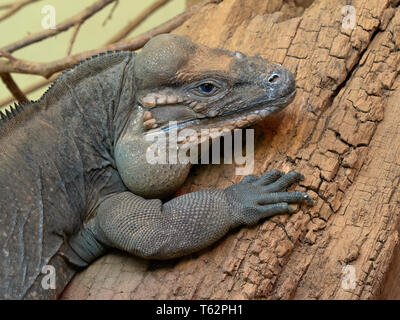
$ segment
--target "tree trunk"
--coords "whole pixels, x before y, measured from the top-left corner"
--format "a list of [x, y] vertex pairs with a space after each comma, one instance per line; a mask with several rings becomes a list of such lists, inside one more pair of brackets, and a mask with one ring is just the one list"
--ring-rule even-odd
[[[305, 190], [317, 200], [313, 208], [303, 208], [295, 214], [274, 217], [255, 227], [236, 230], [210, 248], [185, 258], [164, 262], [146, 261], [121, 252], [110, 253], [76, 276], [64, 293], [64, 299], [122, 298], [129, 299], [343, 299], [400, 298], [400, 259], [398, 255], [398, 235], [400, 160], [400, 81], [399, 77], [400, 11], [397, 0], [351, 0], [356, 12], [343, 9], [347, 2], [338, 0], [294, 1], [225, 0], [221, 4], [209, 4], [174, 32], [210, 46], [218, 46], [252, 55], [257, 54], [282, 64], [296, 75], [298, 92], [293, 103], [282, 112], [256, 126], [255, 161], [255, 174], [262, 174], [266, 169], [299, 170], [307, 179], [296, 189]], [[234, 174], [234, 165], [205, 165], [195, 167], [180, 193], [209, 188], [223, 188], [242, 179]]]

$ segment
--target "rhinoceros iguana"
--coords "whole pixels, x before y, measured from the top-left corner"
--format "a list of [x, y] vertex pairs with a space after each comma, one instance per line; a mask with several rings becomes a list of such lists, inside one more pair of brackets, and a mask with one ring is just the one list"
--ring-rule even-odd
[[[273, 170], [260, 177], [248, 175], [239, 183], [222, 190], [204, 190], [182, 195], [164, 203], [160, 200], [173, 193], [181, 186], [189, 173], [190, 163], [150, 164], [146, 159], [146, 151], [149, 145], [148, 135], [162, 132], [167, 134], [173, 127], [179, 131], [190, 128], [199, 133], [202, 129], [230, 130], [247, 126], [262, 120], [292, 101], [296, 91], [293, 75], [281, 66], [267, 61], [258, 56], [250, 57], [241, 53], [198, 45], [179, 35], [161, 35], [154, 38], [137, 54], [126, 51], [102, 53], [63, 73], [39, 100], [15, 107], [0, 116], [0, 299], [56, 298], [77, 270], [87, 265], [112, 247], [146, 258], [165, 259], [182, 256], [206, 247], [239, 225], [251, 225], [266, 217], [293, 212], [288, 203], [307, 202], [312, 205], [312, 200], [305, 192], [285, 192], [290, 185], [304, 177], [299, 173]], [[56, 269], [56, 290], [42, 287], [43, 269], [48, 264]]]

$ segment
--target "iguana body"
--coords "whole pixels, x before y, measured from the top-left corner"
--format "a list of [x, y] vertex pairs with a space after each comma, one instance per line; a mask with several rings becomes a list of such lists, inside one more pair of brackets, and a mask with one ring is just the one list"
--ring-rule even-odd
[[[160, 199], [175, 192], [184, 181], [189, 171], [190, 164], [150, 165], [143, 154], [150, 143], [144, 139], [148, 133], [160, 131], [169, 132], [168, 120], [176, 120], [181, 128], [193, 128], [198, 131], [202, 128], [242, 127], [261, 120], [290, 102], [295, 93], [294, 80], [290, 73], [278, 65], [270, 63], [258, 57], [247, 57], [239, 53], [197, 45], [184, 38], [174, 35], [161, 35], [149, 42], [139, 54], [128, 52], [115, 52], [104, 54], [84, 62], [63, 74], [39, 101], [15, 108], [0, 121], [0, 298], [55, 298], [63, 289], [75, 272], [106, 252], [110, 246], [147, 258], [166, 259], [184, 255], [206, 247], [237, 226], [254, 224], [262, 218], [292, 211], [287, 204], [311, 199], [303, 192], [281, 192], [302, 176], [293, 172], [283, 176], [280, 171], [271, 171], [262, 177], [248, 176], [241, 183], [222, 190], [205, 190], [184, 195], [163, 203]], [[41, 285], [41, 270], [46, 265], [53, 265], [56, 269], [56, 290], [44, 290]]]

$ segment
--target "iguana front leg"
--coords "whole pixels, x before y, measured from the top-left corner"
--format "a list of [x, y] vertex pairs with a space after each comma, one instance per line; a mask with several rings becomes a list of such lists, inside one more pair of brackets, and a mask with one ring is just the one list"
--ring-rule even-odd
[[[159, 259], [167, 259], [185, 255], [199, 250], [208, 246], [223, 236], [232, 228], [242, 225], [251, 225], [256, 223], [261, 219], [275, 215], [294, 212], [288, 203], [297, 203], [305, 201], [312, 205], [312, 198], [303, 192], [282, 192], [295, 182], [303, 179], [302, 174], [295, 172], [290, 172], [285, 175], [276, 169], [268, 172], [260, 178], [253, 176], [246, 176], [241, 183], [233, 185], [223, 190], [205, 190], [182, 195], [163, 204], [160, 200], [147, 200], [128, 192], [116, 194], [103, 201], [99, 207], [96, 217], [89, 223], [87, 232], [102, 244], [120, 249], [141, 257]], [[81, 246], [80, 255], [86, 255]], [[86, 260], [93, 256], [91, 251], [91, 255], [82, 258]]]

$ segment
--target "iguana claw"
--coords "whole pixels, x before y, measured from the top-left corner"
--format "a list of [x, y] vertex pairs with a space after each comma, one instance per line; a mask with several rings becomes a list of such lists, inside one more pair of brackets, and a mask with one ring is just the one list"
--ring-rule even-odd
[[313, 199], [307, 193], [299, 191], [289, 192], [285, 191], [294, 183], [305, 179], [301, 173], [292, 171], [286, 174], [278, 170], [273, 170], [265, 173], [261, 178], [253, 175], [246, 176], [239, 184], [233, 185], [224, 190], [232, 200], [234, 224], [236, 225], [245, 224], [249, 225], [257, 222], [262, 218], [269, 217], [278, 214], [291, 213], [295, 211], [290, 207], [289, 203], [300, 203], [305, 202], [312, 207]]

